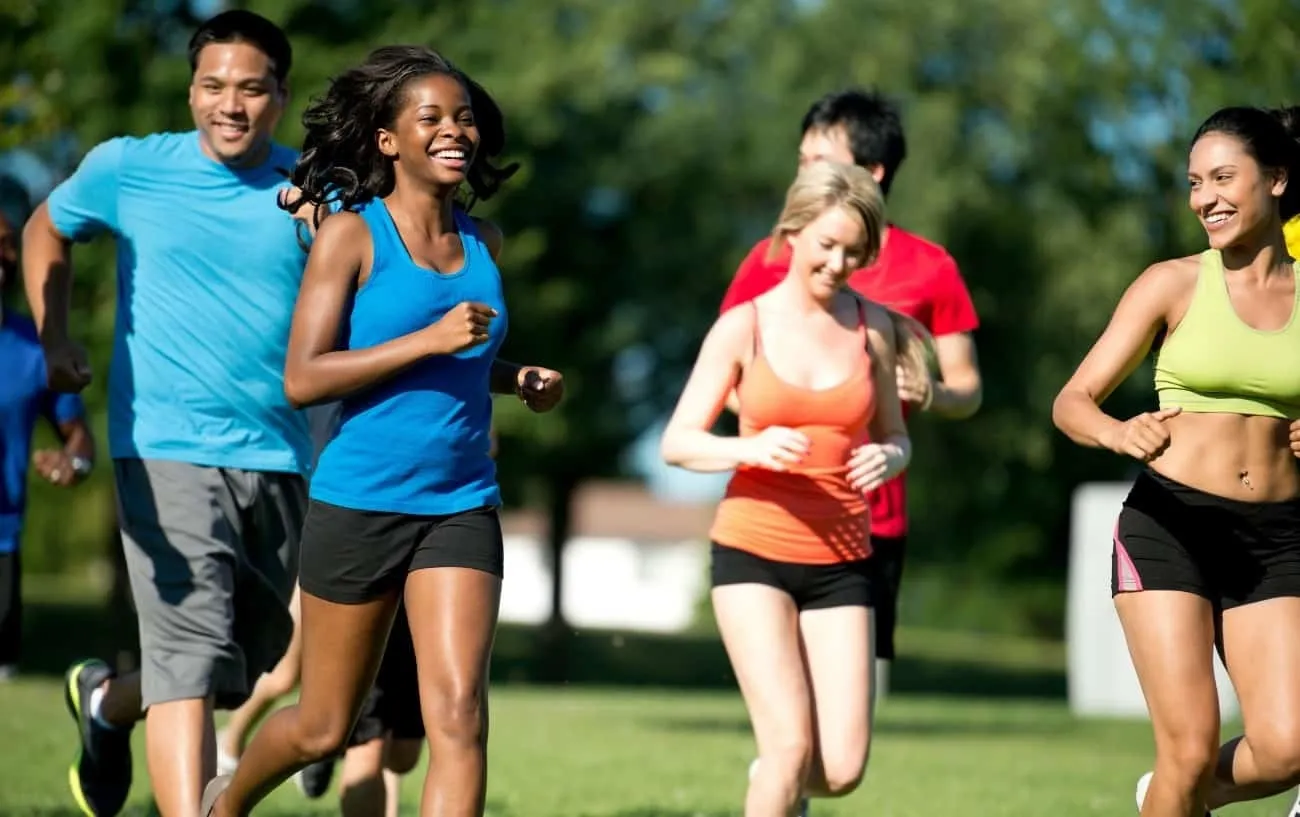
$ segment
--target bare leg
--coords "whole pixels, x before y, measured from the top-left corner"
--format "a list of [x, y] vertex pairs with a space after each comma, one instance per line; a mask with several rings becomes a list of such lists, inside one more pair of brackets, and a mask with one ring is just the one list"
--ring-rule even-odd
[[384, 759], [386, 739], [380, 736], [364, 744], [350, 747], [344, 756], [340, 778], [340, 801], [342, 817], [381, 817], [385, 816], [388, 799], [384, 776]]
[[205, 785], [215, 774], [215, 742], [211, 699], [187, 699], [154, 704], [150, 707], [146, 719], [146, 758], [156, 804], [162, 817], [192, 817], [198, 813], [201, 794]]
[[1218, 746], [1219, 716], [1217, 692], [1213, 671], [1214, 618], [1210, 602], [1190, 593], [1171, 591], [1141, 591], [1117, 595], [1115, 604], [1152, 721], [1156, 753], [1154, 773], [1141, 808], [1141, 817], [1202, 817]]
[[753, 726], [759, 758], [748, 787], [744, 817], [789, 817], [797, 806], [813, 759], [813, 717], [811, 700], [800, 641], [798, 613], [790, 596], [774, 588], [754, 583], [718, 586], [712, 592], [715, 616]]
[[806, 792], [839, 798], [856, 790], [865, 770], [871, 740], [873, 652], [872, 610], [863, 606], [841, 606], [836, 608], [804, 610], [799, 619], [814, 704], [816, 741]]
[[253, 807], [298, 770], [319, 759], [335, 754], [344, 746], [369, 688], [373, 684], [398, 602], [398, 593], [360, 604], [335, 604], [303, 592], [301, 596], [302, 664], [300, 703], [280, 709], [269, 718], [251, 740], [231, 781], [212, 809], [214, 817], [247, 817]]
[[1223, 614], [1224, 659], [1242, 708], [1245, 736], [1230, 741], [1220, 752], [1220, 760], [1209, 800], [1212, 807], [1274, 796], [1300, 783], [1300, 686], [1295, 682], [1300, 675], [1300, 598], [1277, 598], [1227, 610]]
[[441, 567], [416, 570], [408, 576], [405, 599], [419, 674], [421, 707], [431, 753], [420, 810], [422, 817], [483, 817], [487, 774], [486, 753], [488, 725], [487, 677], [500, 600], [501, 578], [490, 573], [469, 568]]

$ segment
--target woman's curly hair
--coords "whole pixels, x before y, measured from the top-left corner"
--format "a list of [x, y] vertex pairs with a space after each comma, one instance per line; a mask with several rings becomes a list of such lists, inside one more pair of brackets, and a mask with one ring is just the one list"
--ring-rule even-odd
[[506, 139], [503, 113], [485, 89], [432, 49], [419, 46], [388, 46], [375, 49], [362, 64], [334, 78], [324, 96], [313, 100], [301, 117], [306, 132], [303, 149], [289, 178], [302, 194], [290, 200], [282, 199], [281, 207], [294, 214], [305, 204], [315, 205], [314, 222], [317, 227], [330, 209], [350, 209], [373, 198], [387, 196], [396, 184], [392, 159], [379, 152], [375, 132], [392, 126], [405, 100], [405, 90], [411, 81], [434, 74], [453, 77], [466, 88], [481, 141], [466, 175], [471, 193], [462, 203], [467, 211], [476, 201], [489, 199], [520, 168], [516, 162], [498, 169], [489, 161], [503, 153]]

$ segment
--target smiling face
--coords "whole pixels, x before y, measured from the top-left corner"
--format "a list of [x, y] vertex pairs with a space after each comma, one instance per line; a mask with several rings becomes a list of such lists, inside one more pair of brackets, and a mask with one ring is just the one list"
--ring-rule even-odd
[[828, 301], [843, 286], [852, 272], [863, 265], [867, 254], [867, 230], [860, 216], [846, 206], [833, 206], [828, 208], [797, 232], [788, 236], [787, 240], [791, 247], [791, 270], [806, 282], [810, 293], [819, 301]]
[[207, 44], [199, 53], [189, 93], [189, 102], [196, 127], [200, 134], [202, 148], [209, 157], [229, 166], [245, 166], [259, 163], [264, 159], [274, 130], [283, 112], [286, 96], [284, 89], [274, 75], [270, 58], [256, 46], [242, 42]]
[[1192, 147], [1188, 164], [1189, 205], [1205, 229], [1212, 249], [1220, 249], [1254, 242], [1278, 220], [1278, 202], [1288, 183], [1285, 172], [1262, 167], [1238, 137], [1211, 130], [1200, 137]]
[[380, 129], [377, 142], [382, 153], [394, 159], [396, 171], [421, 184], [442, 187], [453, 187], [465, 181], [479, 144], [480, 138], [467, 89], [455, 77], [445, 74], [430, 74], [410, 81], [404, 90], [404, 100], [390, 128]]

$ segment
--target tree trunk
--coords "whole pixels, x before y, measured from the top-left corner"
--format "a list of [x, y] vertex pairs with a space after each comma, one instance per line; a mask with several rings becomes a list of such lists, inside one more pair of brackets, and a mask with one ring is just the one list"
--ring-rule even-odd
[[543, 641], [545, 652], [541, 662], [543, 681], [561, 683], [567, 680], [569, 654], [572, 632], [564, 618], [563, 603], [564, 584], [563, 553], [564, 547], [570, 537], [574, 496], [578, 485], [578, 479], [570, 474], [558, 474], [551, 478], [548, 488], [548, 549], [552, 575], [551, 613]]

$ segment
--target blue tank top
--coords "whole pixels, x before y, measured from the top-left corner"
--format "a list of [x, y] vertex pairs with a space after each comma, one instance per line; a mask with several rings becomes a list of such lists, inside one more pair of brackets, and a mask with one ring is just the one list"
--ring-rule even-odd
[[309, 489], [313, 499], [350, 509], [423, 515], [447, 515], [501, 502], [494, 461], [489, 455], [491, 413], [490, 370], [507, 330], [507, 317], [500, 273], [469, 215], [457, 210], [454, 217], [464, 252], [464, 264], [458, 271], [443, 274], [417, 266], [411, 258], [382, 199], [376, 198], [357, 209], [369, 227], [373, 244], [373, 263], [368, 279], [356, 292], [341, 328], [338, 349], [369, 348], [426, 327], [463, 301], [477, 301], [495, 308], [499, 314], [489, 325], [489, 341], [456, 354], [429, 357], [390, 379], [341, 400], [338, 427], [322, 451]]

